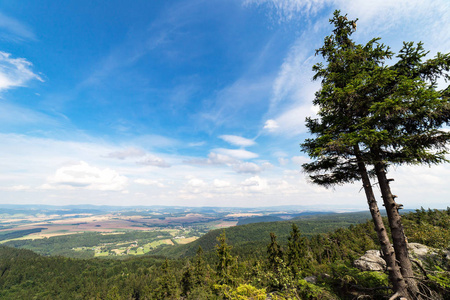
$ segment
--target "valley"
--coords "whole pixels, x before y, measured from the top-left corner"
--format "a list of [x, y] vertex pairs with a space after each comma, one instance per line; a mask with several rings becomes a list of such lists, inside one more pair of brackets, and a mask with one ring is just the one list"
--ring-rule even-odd
[[[320, 215], [331, 216], [331, 212], [306, 211], [296, 207], [280, 208], [200, 208], [178, 207], [106, 207], [84, 206], [77, 207], [29, 206], [0, 206], [0, 244], [21, 248], [29, 249], [44, 255], [62, 255], [71, 257], [86, 258], [91, 257], [112, 258], [144, 255], [170, 246], [190, 244], [212, 230], [232, 227], [236, 225], [285, 220], [291, 220], [295, 218], [313, 218]], [[362, 217], [361, 221], [365, 221], [366, 217]]]

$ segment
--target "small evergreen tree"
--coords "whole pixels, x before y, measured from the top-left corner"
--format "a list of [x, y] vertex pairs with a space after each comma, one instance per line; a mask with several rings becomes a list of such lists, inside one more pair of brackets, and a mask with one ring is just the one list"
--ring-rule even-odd
[[282, 250], [277, 241], [277, 237], [276, 237], [275, 233], [271, 232], [270, 235], [271, 241], [267, 248], [268, 260], [269, 268], [275, 272], [277, 272], [278, 269], [280, 264], [283, 260], [283, 258], [282, 260], [283, 254]]
[[288, 237], [288, 242], [286, 254], [287, 258], [287, 266], [290, 267], [293, 273], [294, 277], [298, 276], [300, 271], [308, 268], [309, 258], [307, 239], [304, 237], [302, 237], [297, 225], [294, 222], [292, 225], [292, 229], [289, 239]]
[[158, 278], [158, 287], [156, 291], [156, 295], [158, 299], [177, 299], [179, 293], [177, 283], [175, 276], [171, 272], [169, 265], [168, 259], [165, 259], [164, 263], [161, 266], [160, 270], [161, 274]]
[[193, 264], [193, 270], [194, 282], [196, 286], [203, 286], [206, 282], [207, 272], [207, 268], [205, 262], [203, 258], [203, 250], [201, 246], [199, 246], [199, 247], [194, 258]]
[[219, 259], [216, 268], [217, 274], [219, 278], [219, 282], [222, 284], [229, 284], [233, 282], [232, 273], [232, 269], [234, 261], [233, 257], [231, 253], [232, 246], [228, 245], [226, 241], [226, 237], [225, 230], [223, 230], [222, 234], [217, 237], [218, 245], [215, 246], [217, 255]]
[[188, 296], [195, 285], [195, 279], [193, 274], [194, 272], [193, 268], [189, 262], [187, 262], [187, 264], [183, 273], [183, 275], [181, 279], [181, 291], [182, 295], [186, 297]]

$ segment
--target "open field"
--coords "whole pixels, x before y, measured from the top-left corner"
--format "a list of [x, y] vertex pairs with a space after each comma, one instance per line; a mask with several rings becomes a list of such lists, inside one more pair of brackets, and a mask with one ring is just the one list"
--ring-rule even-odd
[[7, 206], [7, 208], [0, 206], [0, 244], [29, 249], [45, 255], [61, 255], [79, 257], [112, 257], [132, 255], [143, 255], [159, 248], [179, 244], [190, 244], [211, 230], [236, 226], [239, 222], [247, 220], [253, 221], [275, 214], [288, 219], [298, 215], [299, 211], [274, 210], [207, 208], [183, 208], [173, 207], [141, 208], [126, 208], [110, 207], [106, 208], [91, 206], [87, 208], [73, 207], [57, 207]]

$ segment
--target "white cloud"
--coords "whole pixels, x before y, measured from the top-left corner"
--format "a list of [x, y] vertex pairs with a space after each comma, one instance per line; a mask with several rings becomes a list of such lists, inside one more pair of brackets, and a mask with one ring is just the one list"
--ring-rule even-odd
[[254, 163], [250, 162], [242, 162], [244, 163], [234, 165], [232, 169], [238, 173], [248, 173], [255, 174], [260, 173], [263, 169], [258, 165]]
[[283, 157], [279, 157], [278, 160], [279, 164], [281, 165], [279, 166], [284, 166], [288, 164], [289, 163], [289, 159]]
[[158, 180], [144, 179], [141, 178], [139, 179], [134, 180], [135, 183], [143, 185], [154, 186], [161, 187], [161, 188], [166, 186]]
[[264, 127], [262, 127], [270, 132], [273, 132], [277, 130], [279, 127], [278, 123], [276, 123], [278, 122], [272, 119], [266, 121]]
[[291, 158], [291, 159], [294, 164], [301, 165], [305, 163], [311, 162], [309, 161], [311, 160], [307, 157], [303, 156], [295, 156]]
[[229, 143], [236, 146], [243, 146], [241, 147], [251, 146], [255, 144], [255, 141], [250, 139], [244, 138], [239, 136], [231, 135], [222, 135], [218, 137]]
[[21, 191], [30, 190], [31, 188], [30, 186], [24, 185], [13, 185], [15, 186], [0, 188], [0, 190], [4, 190], [17, 191]]
[[213, 183], [214, 187], [219, 188], [223, 188], [231, 186], [231, 183], [228, 181], [216, 179], [214, 179]]
[[219, 148], [212, 150], [219, 153], [219, 154], [223, 154], [229, 156], [239, 159], [250, 159], [258, 157], [258, 154], [242, 149], [232, 149]]
[[241, 184], [243, 187], [245, 191], [256, 192], [261, 192], [267, 189], [268, 189], [268, 184], [267, 180], [258, 176], [253, 176], [255, 177], [248, 178], [244, 180]]
[[171, 165], [168, 163], [162, 158], [152, 155], [148, 154], [143, 160], [136, 162], [141, 165], [154, 166], [162, 168], [169, 168]]
[[64, 166], [58, 169], [53, 176], [48, 179], [48, 183], [41, 187], [45, 189], [74, 188], [80, 188], [92, 190], [109, 191], [119, 191], [124, 190], [127, 184], [128, 180], [125, 176], [122, 176], [115, 171], [109, 168], [101, 169], [90, 165], [83, 161], [78, 162], [80, 163]]
[[293, 136], [301, 134], [306, 132], [305, 119], [312, 115], [311, 110], [311, 105], [309, 104], [296, 106], [287, 109], [277, 117], [275, 121], [278, 126], [268, 131], [274, 133], [281, 133], [287, 136]]
[[239, 161], [238, 160], [234, 158], [227, 155], [217, 153], [213, 152], [210, 152], [207, 159], [194, 159], [186, 160], [185, 163], [193, 165], [220, 165], [224, 164], [228, 165], [237, 163]]
[[122, 151], [118, 151], [112, 152], [107, 155], [107, 157], [112, 158], [116, 158], [122, 160], [123, 160], [129, 157], [141, 157], [145, 155], [145, 153], [143, 150], [131, 147], [132, 148], [128, 148]]
[[205, 180], [204, 182], [202, 179], [197, 178], [193, 177], [195, 178], [190, 178], [188, 182], [187, 183], [189, 186], [194, 187], [201, 187], [206, 186]]
[[10, 53], [3, 52], [0, 51], [0, 91], [17, 87], [25, 86], [27, 82], [36, 79], [43, 82], [43, 79], [38, 75], [34, 73], [31, 69], [32, 64], [23, 58], [12, 58]]

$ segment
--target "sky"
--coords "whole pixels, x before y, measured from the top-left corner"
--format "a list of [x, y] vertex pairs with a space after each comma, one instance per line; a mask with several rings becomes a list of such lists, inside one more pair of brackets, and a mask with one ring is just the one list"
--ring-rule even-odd
[[[155, 205], [252, 207], [298, 205], [321, 210], [347, 209], [352, 210], [366, 209], [365, 195], [359, 182], [328, 189], [311, 184], [300, 165], [310, 160], [298, 145], [310, 136], [305, 126], [305, 118], [318, 112], [312, 102], [321, 82], [312, 81], [312, 66], [321, 60], [315, 53], [332, 29], [328, 21], [336, 8], [351, 19], [359, 18], [353, 39], [361, 44], [377, 36], [396, 53], [405, 41], [423, 41], [431, 59], [437, 52], [450, 53], [450, 2], [446, 0], [371, 0], [271, 0], [91, 1], [0, 0], [0, 204], [42, 204], [55, 205], [78, 204], [111, 205]], [[405, 208], [446, 208], [450, 202], [450, 163], [436, 166], [400, 166], [389, 169], [389, 176], [395, 178], [391, 188]]]

